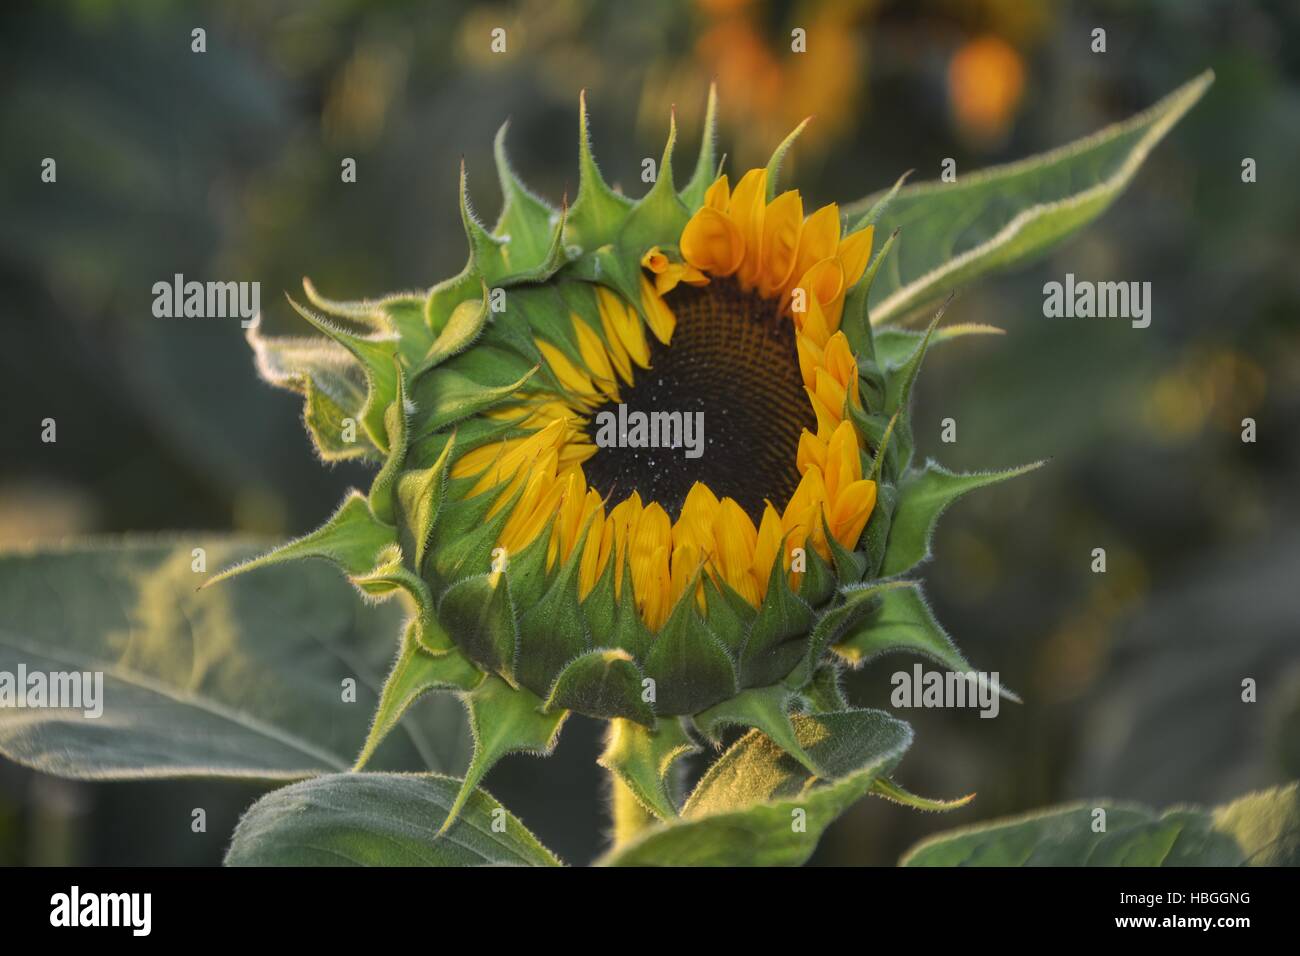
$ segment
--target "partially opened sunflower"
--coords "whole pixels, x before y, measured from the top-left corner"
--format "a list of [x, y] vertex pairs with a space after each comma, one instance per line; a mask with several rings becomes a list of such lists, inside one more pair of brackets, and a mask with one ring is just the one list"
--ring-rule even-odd
[[[555, 210], [521, 186], [496, 141], [504, 210], [491, 232], [471, 212], [462, 170], [461, 208], [471, 254], [463, 272], [425, 292], [357, 302], [329, 301], [304, 281], [309, 306], [294, 307], [329, 339], [251, 339], [264, 377], [305, 394], [305, 422], [323, 458], [371, 459], [380, 467], [367, 496], [353, 493], [321, 529], [235, 571], [303, 555], [331, 557], [369, 595], [405, 594], [415, 609], [358, 767], [420, 692], [440, 687], [463, 693], [477, 746], [451, 820], [494, 761], [511, 750], [549, 751], [568, 712], [610, 721], [603, 764], [614, 773], [620, 827], [633, 827], [638, 813], [669, 819], [679, 811], [668, 777], [673, 759], [695, 748], [693, 730], [715, 741], [726, 724], [757, 728], [817, 776], [826, 776], [789, 714], [842, 711], [837, 659], [869, 656], [883, 647], [845, 645], [842, 638], [899, 583], [881, 578], [899, 481], [910, 459], [907, 395], [929, 337], [918, 334], [909, 362], [877, 364], [866, 306], [870, 282], [888, 247], [876, 251], [872, 210], [851, 222], [835, 204], [808, 210], [799, 191], [778, 188], [779, 166], [798, 129], [762, 169], [719, 174], [714, 152], [712, 96], [701, 153], [689, 182], [679, 192], [673, 174], [674, 125], [652, 189], [636, 202], [607, 187], [590, 153], [585, 101], [581, 118], [579, 191], [571, 208]], [[673, 448], [621, 447], [597, 440], [598, 419], [621, 404], [631, 411], [704, 413], [705, 445], [698, 458]]]

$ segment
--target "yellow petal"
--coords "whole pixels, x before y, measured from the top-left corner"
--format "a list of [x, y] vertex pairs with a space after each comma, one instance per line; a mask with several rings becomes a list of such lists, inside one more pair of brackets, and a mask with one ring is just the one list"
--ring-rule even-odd
[[735, 272], [744, 258], [745, 250], [743, 237], [735, 222], [726, 214], [710, 206], [705, 206], [695, 213], [684, 228], [680, 240], [680, 246], [683, 257], [689, 264], [704, 272], [717, 276], [728, 276]]
[[670, 344], [676, 321], [675, 316], [650, 282], [642, 276], [641, 281], [641, 291], [642, 305], [652, 332], [663, 345]]
[[845, 286], [850, 289], [861, 279], [869, 262], [873, 243], [874, 225], [869, 225], [840, 241], [837, 255], [843, 267]]
[[801, 433], [798, 445], [796, 460], [796, 465], [800, 474], [805, 473], [809, 467], [816, 466], [824, 472], [826, 468], [827, 450], [827, 445], [806, 429]]
[[539, 338], [534, 341], [544, 359], [562, 387], [582, 399], [590, 401], [596, 397], [596, 389], [590, 377], [576, 365], [557, 347]]
[[716, 179], [705, 192], [703, 206], [725, 212], [729, 204], [730, 192], [728, 176], [724, 174]]
[[765, 502], [764, 510], [757, 533], [754, 554], [753, 569], [761, 588], [765, 594], [769, 578], [782, 544], [782, 530], [780, 517], [770, 502]]
[[828, 518], [828, 522], [837, 541], [847, 548], [854, 548], [873, 510], [877, 495], [876, 483], [868, 478], [853, 483], [841, 491]]
[[766, 203], [767, 174], [765, 169], [753, 169], [746, 173], [733, 191], [728, 208], [729, 214], [739, 230], [744, 246], [744, 254], [738, 270], [738, 277], [742, 288], [747, 290], [756, 286], [762, 263], [762, 243]]
[[760, 294], [766, 297], [773, 297], [787, 285], [794, 268], [800, 230], [803, 216], [801, 196], [797, 190], [790, 190], [780, 195], [768, 205], [764, 216], [761, 248], [762, 262], [758, 286]]
[[[602, 286], [596, 286], [596, 292], [599, 309], [607, 341], [617, 341], [631, 361], [643, 369], [649, 367], [649, 348], [640, 317], [616, 293]], [[627, 382], [632, 381], [630, 371]]]
[[588, 323], [576, 314], [572, 314], [571, 319], [579, 345], [580, 354], [593, 382], [606, 397], [615, 402], [620, 400], [614, 371], [602, 339]]
[[800, 231], [799, 243], [794, 267], [791, 273], [791, 286], [797, 283], [815, 263], [835, 255], [839, 244], [840, 222], [838, 206], [833, 203], [817, 210], [805, 220]]

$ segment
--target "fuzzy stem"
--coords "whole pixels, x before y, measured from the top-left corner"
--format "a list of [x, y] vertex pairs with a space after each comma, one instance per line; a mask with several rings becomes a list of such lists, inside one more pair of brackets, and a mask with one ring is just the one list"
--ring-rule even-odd
[[626, 784], [612, 772], [609, 776], [611, 788], [611, 805], [613, 846], [617, 848], [635, 837], [643, 830], [655, 822], [654, 816], [648, 812]]

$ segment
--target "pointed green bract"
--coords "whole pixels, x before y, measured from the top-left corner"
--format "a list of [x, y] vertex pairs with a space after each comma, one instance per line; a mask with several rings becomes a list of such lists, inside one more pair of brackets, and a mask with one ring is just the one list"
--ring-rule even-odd
[[815, 776], [824, 774], [799, 742], [790, 717], [790, 706], [796, 695], [783, 686], [746, 689], [734, 697], [693, 717], [694, 725], [714, 744], [720, 743], [722, 727], [735, 726], [758, 730], [765, 734], [785, 752], [796, 759]]
[[513, 688], [497, 677], [488, 675], [475, 689], [464, 694], [474, 741], [474, 751], [461, 788], [439, 831], [443, 835], [455, 821], [461, 809], [487, 772], [505, 755], [520, 751], [545, 756], [553, 750], [567, 712], [549, 714], [544, 712], [542, 701], [535, 695], [523, 688]]
[[652, 729], [630, 720], [614, 719], [609, 722], [605, 749], [599, 760], [600, 765], [615, 774], [647, 810], [661, 819], [671, 819], [677, 815], [677, 810], [668, 786], [668, 774], [673, 763], [681, 757], [699, 750], [677, 719], [663, 719]]
[[422, 648], [418, 636], [418, 624], [413, 621], [408, 624], [398, 657], [385, 681], [369, 733], [352, 769], [362, 770], [378, 745], [397, 725], [407, 710], [422, 694], [435, 689], [471, 690], [484, 676], [454, 649], [435, 656]]
[[[908, 652], [925, 656], [951, 670], [963, 673], [976, 673], [934, 617], [916, 582], [897, 582], [896, 586], [882, 589], [877, 607], [833, 646], [834, 651], [855, 667], [887, 653]], [[1020, 698], [999, 683], [996, 688], [1001, 696], [1018, 704]]]
[[716, 144], [717, 110], [717, 93], [716, 84], [711, 84], [707, 101], [705, 117], [701, 133], [701, 143], [696, 165], [690, 180], [680, 194], [682, 200], [689, 209], [696, 210], [703, 204], [704, 196], [717, 173]]
[[374, 568], [382, 552], [394, 542], [394, 529], [378, 520], [371, 510], [366, 498], [353, 490], [332, 517], [317, 530], [283, 545], [266, 554], [223, 571], [204, 582], [203, 587], [209, 587], [238, 574], [293, 560], [311, 557], [329, 559], [349, 575], [364, 574]]
[[597, 648], [579, 656], [565, 666], [555, 681], [545, 703], [547, 711], [570, 710], [590, 716], [607, 719], [624, 718], [652, 728], [656, 725], [654, 709], [644, 696], [643, 674], [628, 651], [616, 648]]
[[929, 460], [923, 469], [907, 474], [898, 487], [898, 502], [894, 512], [880, 575], [893, 576], [907, 572], [930, 556], [930, 541], [938, 518], [951, 503], [969, 491], [990, 485], [1031, 472], [1045, 463], [1041, 461], [1003, 471], [962, 474], [954, 473]]
[[669, 715], [692, 714], [733, 695], [738, 687], [733, 661], [696, 612], [694, 602], [694, 587], [688, 587], [654, 640], [643, 662], [644, 671], [654, 682], [656, 713]]

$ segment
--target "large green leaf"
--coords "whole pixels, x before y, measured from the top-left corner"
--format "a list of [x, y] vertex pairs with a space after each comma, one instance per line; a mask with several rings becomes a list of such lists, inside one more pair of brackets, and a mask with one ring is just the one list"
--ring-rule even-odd
[[[194, 571], [193, 548], [202, 548], [209, 572], [259, 553], [266, 544], [197, 535], [191, 539], [129, 539], [0, 554], [0, 671], [103, 671], [103, 715], [95, 719], [70, 710], [0, 708], [0, 755], [52, 774], [83, 779], [120, 779], [192, 776], [288, 779], [350, 768], [363, 743], [402, 630], [402, 609], [395, 603], [367, 608], [344, 579], [323, 561], [266, 568], [197, 592], [208, 573]], [[468, 746], [459, 702], [435, 698], [420, 703], [379, 749], [371, 765], [381, 769], [459, 769]], [[355, 701], [345, 700], [344, 680], [355, 680]]]
[[810, 857], [826, 827], [855, 801], [867, 794], [878, 777], [891, 771], [911, 742], [911, 727], [879, 711], [859, 710], [794, 716], [791, 721], [800, 746], [828, 776], [819, 779], [759, 730], [748, 733], [711, 766], [687, 801], [680, 817], [648, 828], [638, 837], [613, 849], [601, 862], [606, 865], [670, 865], [757, 866], [799, 865]]
[[251, 806], [237, 827], [224, 863], [230, 866], [455, 866], [500, 865], [557, 866], [561, 862], [517, 820], [484, 791], [475, 789], [453, 825], [443, 835], [437, 832], [462, 787], [459, 780], [438, 775], [359, 773], [325, 775], [274, 791]]
[[[942, 833], [920, 843], [903, 856], [903, 866], [1013, 866], [1036, 865], [1059, 866], [1291, 866], [1300, 865], [1300, 784], [1293, 784], [1251, 794], [1219, 808], [1177, 807], [1158, 812], [1139, 804], [1081, 803]], [[1105, 831], [1097, 830], [1098, 809], [1105, 809]]]
[[[900, 319], [983, 273], [1017, 263], [1041, 252], [1100, 215], [1126, 187], [1153, 148], [1204, 93], [1214, 78], [1208, 70], [1143, 112], [1064, 147], [1003, 166], [959, 176], [956, 183], [928, 182], [900, 189], [877, 220], [877, 235], [887, 235], [901, 227], [897, 248], [876, 277], [872, 288], [871, 321], [878, 324]], [[847, 206], [845, 212], [853, 219], [865, 217], [884, 193]]]

